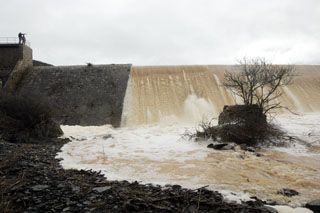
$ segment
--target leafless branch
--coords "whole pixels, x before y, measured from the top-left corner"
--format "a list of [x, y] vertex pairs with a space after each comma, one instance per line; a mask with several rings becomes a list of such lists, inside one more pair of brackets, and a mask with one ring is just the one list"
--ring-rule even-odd
[[240, 97], [243, 102], [243, 104], [248, 105], [256, 104], [263, 108], [265, 114], [276, 109], [282, 108], [282, 106], [278, 100], [279, 97], [281, 97], [282, 93], [279, 89], [284, 86], [291, 84], [293, 79], [296, 75], [294, 66], [288, 65], [273, 65], [272, 63], [268, 63], [265, 59], [261, 58], [249, 59], [245, 58], [240, 60], [236, 70], [230, 71], [225, 71], [225, 79], [223, 85], [231, 90], [235, 95]]

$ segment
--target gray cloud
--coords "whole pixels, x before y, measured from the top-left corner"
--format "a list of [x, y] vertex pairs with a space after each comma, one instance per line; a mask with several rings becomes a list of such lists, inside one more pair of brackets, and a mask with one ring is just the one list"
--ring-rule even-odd
[[1, 36], [15, 36], [20, 31], [27, 32], [34, 51], [34, 57], [40, 60], [55, 64], [83, 64], [87, 62], [98, 63], [132, 63], [141, 65], [156, 64], [214, 64], [233, 63], [244, 56], [257, 56], [264, 57], [277, 63], [320, 64], [320, 0], [314, 0], [223, 0], [89, 0], [30, 0], [26, 1], [16, 0], [5, 1], [0, 0], [1, 5], [0, 14], [0, 28]]

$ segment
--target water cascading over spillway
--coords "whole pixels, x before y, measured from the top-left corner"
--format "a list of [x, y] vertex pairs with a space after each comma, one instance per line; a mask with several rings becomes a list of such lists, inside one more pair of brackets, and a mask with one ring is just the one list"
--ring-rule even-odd
[[[235, 66], [215, 65], [196, 66], [132, 66], [126, 94], [122, 118], [122, 126], [129, 126], [154, 123], [173, 119], [185, 122], [197, 122], [203, 118], [217, 117], [222, 110], [224, 105], [239, 103], [236, 97], [222, 86], [224, 72], [227, 70], [235, 70]], [[280, 101], [283, 105], [296, 112], [311, 112], [320, 111], [320, 66], [305, 65], [296, 67], [297, 76], [292, 85], [283, 88], [283, 95]]]

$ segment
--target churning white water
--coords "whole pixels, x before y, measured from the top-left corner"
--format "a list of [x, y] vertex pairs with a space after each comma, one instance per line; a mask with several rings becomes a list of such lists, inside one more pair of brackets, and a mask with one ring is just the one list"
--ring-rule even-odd
[[[60, 161], [64, 168], [101, 170], [109, 180], [127, 180], [132, 181], [137, 180], [143, 183], [166, 184], [179, 184], [185, 187], [193, 188], [208, 185], [213, 189], [222, 191], [226, 194], [231, 191], [236, 193], [238, 199], [247, 199], [251, 194], [263, 199], [270, 199], [293, 205], [298, 205], [319, 197], [320, 193], [320, 114], [307, 114], [302, 116], [290, 115], [283, 115], [277, 118], [277, 122], [292, 135], [302, 138], [306, 143], [295, 143], [288, 147], [278, 148], [272, 148], [261, 150], [262, 156], [258, 157], [254, 153], [241, 151], [217, 151], [206, 148], [208, 142], [199, 143], [187, 140], [181, 136], [187, 130], [194, 131], [194, 126], [188, 126], [175, 123], [170, 123], [133, 127], [127, 127], [115, 129], [110, 126], [89, 127], [67, 126], [62, 127], [66, 137], [73, 137], [72, 141], [64, 146], [58, 156], [64, 160]], [[299, 191], [301, 195], [290, 198], [277, 194], [277, 191], [282, 188], [291, 188]]]

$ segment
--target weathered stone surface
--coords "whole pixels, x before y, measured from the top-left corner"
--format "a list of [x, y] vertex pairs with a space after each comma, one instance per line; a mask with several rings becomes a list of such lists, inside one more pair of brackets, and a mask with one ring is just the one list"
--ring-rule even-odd
[[119, 126], [121, 122], [121, 118], [123, 103], [131, 66], [129, 63], [122, 65], [103, 65], [81, 66], [61, 66], [55, 67], [45, 66], [35, 67], [28, 74], [21, 83], [19, 88], [17, 89], [17, 93], [22, 95], [43, 98], [50, 102], [56, 112], [55, 120], [62, 124], [73, 125], [96, 125], [111, 124], [114, 126]]
[[31, 65], [32, 63], [32, 49], [29, 47], [25, 45], [13, 44], [1, 44], [0, 47], [0, 69], [7, 68], [13, 68], [17, 62], [18, 60], [22, 60], [22, 59], [26, 61]]
[[227, 142], [234, 142], [238, 144], [247, 144], [254, 145], [258, 141], [263, 138], [266, 131], [268, 127], [266, 117], [263, 113], [262, 109], [255, 105], [233, 105], [231, 106], [225, 106], [222, 113], [219, 116], [218, 125], [219, 123], [219, 135], [222, 141]]
[[[0, 85], [1, 83], [0, 89], [4, 91], [6, 92], [10, 92], [15, 89], [16, 85], [18, 84], [28, 67], [32, 66], [32, 49], [25, 45], [13, 44], [1, 44], [0, 47]], [[6, 87], [7, 88], [1, 89], [2, 87]]]
[[21, 81], [26, 74], [27, 76], [28, 71], [30, 71], [32, 67], [29, 62], [30, 61], [20, 60], [16, 63], [16, 64], [14, 68], [10, 73], [5, 81], [5, 85], [3, 87], [3, 91], [8, 94], [13, 94], [14, 92], [21, 82]]
[[266, 118], [266, 117], [263, 113], [262, 108], [261, 108], [257, 105], [229, 105], [231, 106], [225, 105], [223, 111], [219, 116], [218, 124], [220, 125], [227, 124], [259, 124], [259, 125], [267, 123]]

